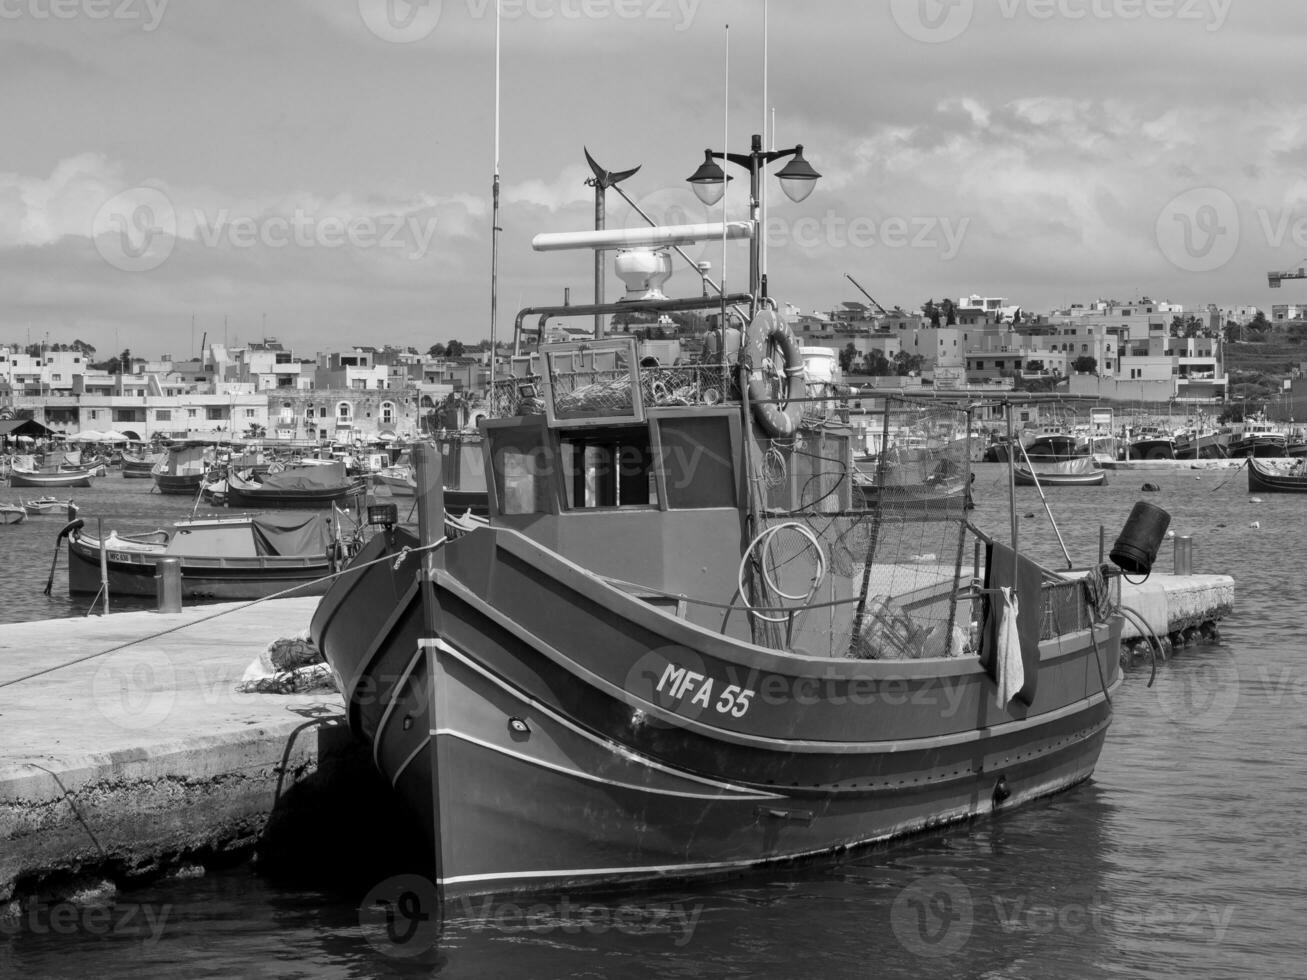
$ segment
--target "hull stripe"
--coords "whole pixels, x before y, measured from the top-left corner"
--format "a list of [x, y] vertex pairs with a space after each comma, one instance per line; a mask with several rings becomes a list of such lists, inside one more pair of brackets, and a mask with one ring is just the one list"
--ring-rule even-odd
[[530, 756], [489, 742], [454, 729], [442, 728], [432, 732], [433, 736], [455, 738], [491, 751], [517, 759], [529, 765], [551, 770], [570, 777], [646, 794], [728, 802], [745, 801], [758, 801], [771, 802], [783, 798], [776, 795], [739, 789], [722, 784], [722, 792], [714, 793], [659, 789], [605, 778]]

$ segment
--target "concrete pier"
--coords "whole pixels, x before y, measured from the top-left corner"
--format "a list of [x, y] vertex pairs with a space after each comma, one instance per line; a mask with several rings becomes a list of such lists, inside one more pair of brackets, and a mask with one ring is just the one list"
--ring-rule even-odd
[[[215, 855], [245, 853], [269, 837], [279, 819], [294, 821], [296, 812], [320, 807], [324, 797], [373, 778], [368, 765], [345, 728], [339, 694], [273, 695], [236, 693], [235, 688], [247, 666], [273, 641], [306, 629], [317, 599], [280, 599], [241, 609], [241, 604], [190, 607], [175, 614], [128, 612], [109, 616], [0, 625], [0, 716], [0, 904], [17, 894], [33, 894], [84, 873], [119, 881], [167, 871], [170, 863], [210, 859]], [[168, 629], [174, 632], [29, 679], [6, 683]], [[215, 611], [239, 610], [212, 620]]]
[[[1121, 582], [1121, 604], [1139, 614], [1158, 637], [1163, 638], [1217, 622], [1232, 611], [1234, 602], [1234, 579], [1225, 575], [1173, 575], [1155, 573], [1142, 583]], [[1123, 638], [1131, 639], [1143, 636], [1143, 630], [1128, 620], [1123, 631]]]

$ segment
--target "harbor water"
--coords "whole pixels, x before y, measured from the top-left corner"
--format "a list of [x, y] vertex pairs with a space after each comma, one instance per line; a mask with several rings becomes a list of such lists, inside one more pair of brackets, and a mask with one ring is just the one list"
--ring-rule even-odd
[[[833, 860], [700, 886], [506, 901], [468, 900], [437, 911], [426, 895], [424, 858], [373, 839], [346, 839], [302, 868], [271, 871], [249, 864], [183, 876], [73, 905], [40, 906], [0, 920], [0, 977], [615, 977], [1231, 978], [1304, 976], [1307, 848], [1302, 817], [1307, 799], [1307, 672], [1303, 643], [1307, 574], [1307, 498], [1286, 495], [1251, 498], [1242, 470], [1112, 471], [1107, 486], [1045, 491], [1072, 563], [1091, 564], [1108, 548], [1141, 498], [1169, 512], [1174, 534], [1192, 538], [1191, 570], [1233, 576], [1237, 608], [1222, 624], [1219, 642], [1184, 647], [1160, 665], [1150, 689], [1148, 663], [1134, 665], [1114, 697], [1115, 715], [1094, 779], [1068, 792], [1024, 808]], [[5, 622], [84, 614], [90, 597], [69, 600], [61, 556], [51, 598], [42, 595], [63, 513], [0, 528]], [[106, 529], [147, 530], [189, 513], [193, 501], [150, 494], [150, 484], [113, 475], [74, 495], [90, 528], [103, 516]], [[1036, 488], [1018, 487], [1019, 545], [1056, 569], [1068, 565]], [[1009, 535], [1005, 467], [977, 465], [975, 523], [995, 535]], [[1172, 540], [1162, 543], [1158, 568], [1171, 571]]]

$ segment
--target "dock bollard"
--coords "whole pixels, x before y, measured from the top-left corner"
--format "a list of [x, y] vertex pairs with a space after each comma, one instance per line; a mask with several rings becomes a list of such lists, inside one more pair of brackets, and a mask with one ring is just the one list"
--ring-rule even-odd
[[1173, 543], [1174, 575], [1192, 575], [1192, 536], [1176, 536]]
[[157, 611], [161, 613], [178, 613], [182, 612], [181, 561], [176, 557], [160, 558], [156, 566]]

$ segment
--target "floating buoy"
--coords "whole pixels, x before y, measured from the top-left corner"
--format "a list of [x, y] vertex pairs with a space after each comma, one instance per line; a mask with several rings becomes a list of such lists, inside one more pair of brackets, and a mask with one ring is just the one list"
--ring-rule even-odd
[[1175, 538], [1176, 534], [1174, 530], [1168, 530], [1166, 534], [1166, 538], [1171, 539]]
[[1250, 498], [1250, 503], [1263, 503], [1262, 499], [1254, 496]]
[[1036, 516], [1034, 512], [1028, 512], [1023, 515], [1023, 519], [1031, 519]]
[[1156, 484], [1151, 482], [1147, 482], [1141, 487], [1141, 491], [1146, 492], [1156, 492], [1160, 491], [1160, 487]]
[[1258, 529], [1260, 528], [1260, 521], [1253, 521], [1250, 525], [1251, 528]]

